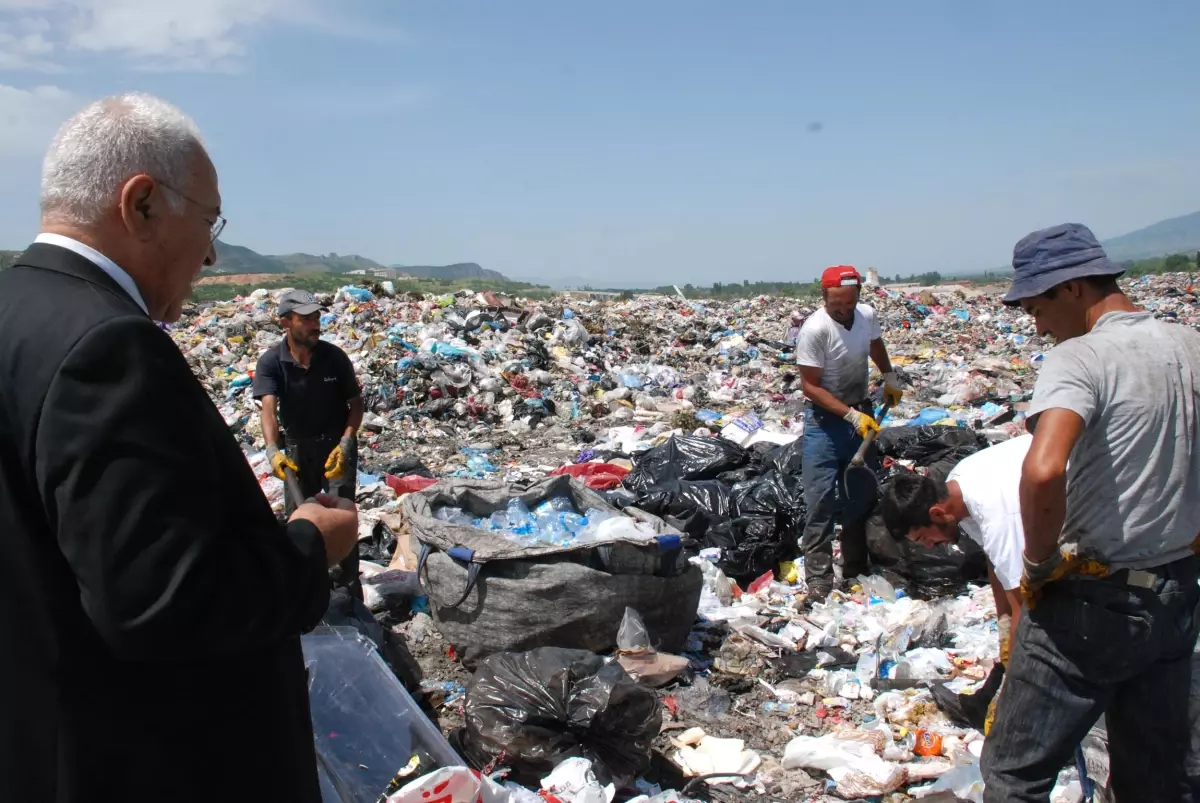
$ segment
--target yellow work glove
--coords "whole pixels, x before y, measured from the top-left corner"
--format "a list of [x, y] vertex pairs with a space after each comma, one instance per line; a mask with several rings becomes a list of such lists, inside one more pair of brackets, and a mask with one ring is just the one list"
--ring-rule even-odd
[[1027, 610], [1032, 610], [1040, 598], [1042, 589], [1047, 585], [1069, 575], [1083, 575], [1101, 577], [1108, 575], [1108, 566], [1098, 561], [1061, 553], [1056, 551], [1054, 555], [1039, 564], [1033, 564], [1025, 557], [1025, 568], [1021, 583], [1021, 595]]
[[342, 478], [347, 467], [347, 454], [353, 450], [351, 440], [354, 436], [344, 436], [339, 443], [330, 453], [325, 464], [325, 478], [330, 480]]
[[299, 471], [298, 466], [283, 452], [273, 445], [266, 449], [267, 456], [271, 464], [274, 475], [279, 479], [286, 480], [285, 469], [290, 469], [295, 472]]
[[894, 407], [899, 405], [903, 397], [903, 389], [901, 388], [899, 379], [895, 371], [891, 371], [883, 374], [883, 387], [884, 399], [889, 407]]
[[867, 415], [855, 409], [851, 408], [843, 417], [843, 420], [850, 424], [861, 438], [866, 439], [868, 433], [880, 433], [880, 427], [873, 417]]
[[989, 704], [985, 719], [983, 732], [986, 737], [989, 733], [994, 721], [997, 709], [997, 704], [1000, 696], [999, 692], [993, 696]]
[[1000, 658], [1001, 664], [1007, 668], [1011, 651], [1011, 644], [1012, 634], [1011, 630], [1012, 620], [1011, 616], [1006, 615], [998, 618], [998, 627], [1000, 642]]

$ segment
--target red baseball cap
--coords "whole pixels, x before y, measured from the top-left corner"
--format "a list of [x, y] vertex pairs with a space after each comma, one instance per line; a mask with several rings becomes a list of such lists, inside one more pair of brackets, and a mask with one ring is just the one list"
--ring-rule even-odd
[[861, 286], [861, 278], [854, 266], [844, 265], [830, 267], [824, 270], [821, 279], [822, 288], [833, 288], [843, 286]]

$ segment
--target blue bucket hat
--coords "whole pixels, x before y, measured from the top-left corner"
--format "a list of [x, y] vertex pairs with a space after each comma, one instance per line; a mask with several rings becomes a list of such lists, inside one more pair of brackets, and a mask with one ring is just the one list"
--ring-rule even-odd
[[1020, 240], [1014, 248], [1012, 265], [1014, 270], [1012, 285], [1002, 301], [1007, 305], [1016, 307], [1022, 299], [1035, 297], [1064, 282], [1091, 276], [1120, 276], [1124, 271], [1111, 263], [1093, 232], [1083, 224], [1067, 223], [1031, 233]]

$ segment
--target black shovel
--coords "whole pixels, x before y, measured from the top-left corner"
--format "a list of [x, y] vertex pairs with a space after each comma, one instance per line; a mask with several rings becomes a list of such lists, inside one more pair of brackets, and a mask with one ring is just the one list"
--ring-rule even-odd
[[[847, 501], [847, 509], [853, 509], [852, 506], [864, 509], [871, 503], [878, 492], [878, 479], [874, 471], [865, 464], [865, 456], [876, 436], [876, 432], [872, 429], [866, 436], [842, 475]], [[875, 420], [877, 424], [886, 416], [890, 408], [890, 404], [885, 404]]]

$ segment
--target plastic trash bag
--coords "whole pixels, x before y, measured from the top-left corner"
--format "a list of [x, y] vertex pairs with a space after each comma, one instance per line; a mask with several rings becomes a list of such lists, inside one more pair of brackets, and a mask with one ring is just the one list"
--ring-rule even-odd
[[919, 466], [927, 466], [949, 457], [955, 462], [986, 447], [986, 440], [973, 431], [956, 427], [934, 426], [902, 426], [884, 428], [876, 440], [881, 455], [896, 459], [913, 461]]
[[510, 803], [512, 797], [506, 789], [477, 771], [463, 767], [447, 767], [428, 774], [413, 781], [386, 797], [386, 803], [429, 803], [432, 799], [442, 803]]
[[907, 781], [907, 773], [903, 767], [879, 758], [872, 743], [839, 739], [830, 734], [822, 737], [798, 736], [787, 745], [782, 765], [786, 769], [818, 769], [827, 772], [837, 785], [837, 794], [848, 799], [879, 796], [898, 790]]
[[729, 518], [732, 510], [732, 490], [721, 481], [711, 480], [697, 481], [675, 480], [650, 488], [640, 496], [636, 503], [639, 508], [654, 515], [662, 516], [687, 534], [699, 539], [715, 524]]
[[708, 529], [703, 539], [703, 546], [707, 548], [720, 548], [721, 557], [717, 564], [725, 574], [741, 584], [774, 569], [782, 558], [790, 556], [783, 553], [796, 550], [794, 544], [784, 544], [780, 538], [775, 516], [740, 516], [733, 519], [720, 521]]
[[430, 721], [385, 664], [373, 643], [353, 629], [321, 627], [301, 639], [308, 676], [310, 712], [323, 785], [336, 791], [336, 803], [374, 803], [398, 771], [409, 767], [423, 774], [442, 767], [462, 766], [462, 761], [434, 723]]
[[652, 649], [649, 634], [637, 611], [627, 606], [617, 637], [617, 651], [632, 653], [647, 652]]
[[640, 493], [670, 480], [696, 480], [713, 479], [720, 474], [743, 466], [749, 460], [747, 451], [738, 445], [720, 438], [688, 436], [672, 436], [666, 443], [645, 452], [636, 460], [635, 467], [625, 481], [625, 488]]
[[650, 768], [652, 745], [661, 728], [661, 711], [656, 695], [630, 678], [621, 666], [586, 651], [541, 648], [523, 653], [499, 653], [484, 660], [468, 685], [465, 707], [466, 724], [459, 737], [464, 756], [475, 766], [483, 768], [502, 755], [517, 782], [533, 787], [565, 759], [575, 757], [590, 759], [599, 781], [625, 787]]
[[908, 594], [915, 599], [933, 599], [963, 594], [967, 582], [985, 582], [987, 577], [986, 557], [981, 547], [971, 538], [962, 537], [957, 544], [939, 544], [931, 548], [909, 541], [904, 542], [905, 555], [904, 568], [900, 570], [908, 578]]

